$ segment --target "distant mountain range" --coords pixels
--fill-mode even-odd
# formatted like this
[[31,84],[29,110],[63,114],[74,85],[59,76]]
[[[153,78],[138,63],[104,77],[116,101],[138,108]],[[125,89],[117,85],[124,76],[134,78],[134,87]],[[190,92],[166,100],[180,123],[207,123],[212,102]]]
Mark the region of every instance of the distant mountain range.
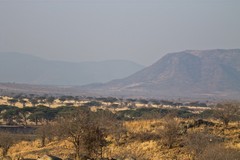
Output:
[[[115,80],[105,83],[97,83],[88,85],[63,88],[57,88],[38,86],[27,86],[21,87],[21,85],[7,84],[0,84],[0,89],[3,88],[12,90],[25,91],[29,88],[32,88],[32,91],[39,92],[40,89],[45,93],[50,90],[55,93],[64,93],[81,94],[97,96],[108,96],[131,97],[171,98],[196,98],[239,99],[240,97],[240,49],[217,49],[213,50],[188,50],[180,52],[167,54],[158,61],[150,66],[143,69],[125,78]],[[25,70],[37,71],[37,68],[21,67],[22,71],[18,75],[20,78]],[[62,69],[57,64],[61,62],[52,63],[45,66],[46,69],[53,67],[60,68],[58,71]],[[80,69],[74,69],[72,73],[77,74],[82,73]],[[123,71],[129,67],[124,66]],[[0,67],[2,73],[2,66],[1,68]],[[91,73],[88,69],[87,71]]]
[[41,58],[25,54],[19,53],[0,53],[0,82],[9,82],[30,84],[55,85],[83,85],[91,83],[103,83],[115,79],[123,78],[132,74],[142,69],[144,66],[135,63],[130,61],[120,60],[112,60],[96,62],[82,62],[76,63],[46,60]]
[[176,53],[170,53],[163,57],[158,61],[152,65],[126,78],[112,81],[108,83],[99,85],[90,85],[86,86],[86,90],[91,90],[97,93],[99,91],[107,91],[113,95],[128,95],[132,96],[157,97],[165,96],[170,97],[230,97],[234,96],[240,97],[240,49],[230,49],[228,50],[220,49],[214,50],[188,50]]

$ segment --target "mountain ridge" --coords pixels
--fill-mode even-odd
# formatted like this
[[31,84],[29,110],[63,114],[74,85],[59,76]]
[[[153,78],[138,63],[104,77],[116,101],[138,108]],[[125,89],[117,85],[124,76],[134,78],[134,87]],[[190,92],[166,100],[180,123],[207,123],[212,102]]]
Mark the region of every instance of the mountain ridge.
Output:
[[113,94],[120,94],[129,93],[138,95],[159,96],[163,95],[166,96],[183,96],[181,95],[192,96],[211,95],[213,96],[218,95],[223,96],[233,94],[240,93],[240,49],[218,49],[214,50],[187,50],[179,52],[169,53],[153,64],[123,79],[114,80],[110,82],[100,85],[94,90],[109,90]]
[[16,84],[1,84],[0,88],[6,88],[13,91],[16,90],[19,92],[28,92],[29,90],[35,93],[46,93],[50,92],[60,94],[88,95],[95,96],[105,96],[128,97],[137,97],[165,99],[171,98],[175,98],[216,99],[240,99],[240,49],[217,49],[215,50],[188,50],[177,52],[167,54],[153,64],[140,70],[125,78],[117,79],[104,83],[96,83],[79,86],[69,86],[65,87],[59,86],[51,87],[53,86],[36,86]]
[[125,60],[111,60],[91,62],[69,62],[59,61],[45,60],[45,59],[30,55],[14,52],[10,52],[6,53],[0,52],[0,82],[9,82],[22,83],[50,85],[82,85],[90,83],[102,82],[106,82],[118,78],[122,78],[127,76],[143,68],[143,66],[131,61]]

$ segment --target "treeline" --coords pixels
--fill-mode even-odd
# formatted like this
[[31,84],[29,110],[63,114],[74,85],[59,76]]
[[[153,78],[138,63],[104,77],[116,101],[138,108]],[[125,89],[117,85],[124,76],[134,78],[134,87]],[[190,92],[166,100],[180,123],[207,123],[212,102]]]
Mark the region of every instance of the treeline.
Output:
[[[77,102],[84,101],[90,101],[87,103],[83,105],[89,106],[93,106],[94,105],[98,106],[103,104],[104,103],[110,106],[115,107],[120,107],[127,106],[131,108],[132,107],[134,108],[136,104],[141,104],[147,107],[151,107],[153,105],[161,106],[162,105],[166,105],[174,107],[192,106],[201,107],[208,107],[207,103],[197,101],[189,102],[182,102],[167,100],[150,99],[134,98],[129,98],[125,99],[113,97],[97,97],[77,96],[57,95],[50,95],[46,94],[42,95],[29,94],[25,94],[21,93],[23,94],[18,94],[9,95],[7,96],[12,97],[7,100],[10,105],[15,106],[16,103],[21,103],[24,108],[28,102],[29,103],[33,106],[39,105],[46,105],[50,107],[53,103],[54,101],[59,100],[62,104],[66,104],[70,106],[76,104]],[[0,98],[2,98],[1,95]]]
[[[39,125],[53,120],[62,115],[76,112],[76,110],[80,107],[65,106],[58,107],[56,108],[52,108],[45,106],[27,107],[19,108],[14,106],[0,105],[0,117],[3,121],[4,124],[9,125],[19,125],[28,126],[30,122],[33,125]],[[109,111],[105,110],[105,112],[107,112],[117,119],[120,120],[126,120],[149,119],[153,119],[160,118],[170,113],[182,118],[187,118],[199,116],[201,117],[203,115],[194,114],[187,110],[183,109],[172,109],[150,108],[139,108],[137,109],[132,109],[120,111],[113,113]],[[85,107],[81,107],[82,108],[89,109],[90,106],[94,105],[98,105],[98,103],[94,101],[91,101],[90,104],[86,105]],[[98,108],[98,112],[102,111]]]
[[13,106],[1,105],[0,106],[0,117],[3,121],[4,124],[9,125],[22,125],[27,126],[29,122],[33,123],[36,125],[44,123],[46,123],[53,120],[58,116],[68,113],[73,112],[76,110],[76,107],[71,107],[65,106],[54,108],[46,107],[46,106],[26,107],[21,108]]
[[[127,120],[150,119],[156,119],[161,118],[168,114],[172,114],[176,117],[183,118],[193,118],[197,119],[212,118],[221,119],[226,125],[230,120],[234,121],[238,121],[240,117],[237,115],[238,105],[239,104],[230,103],[226,104],[219,104],[214,108],[210,110],[205,110],[200,113],[193,113],[190,109],[186,108],[175,109],[173,108],[168,109],[166,108],[134,108],[113,113],[107,110],[104,112],[109,112],[112,116],[119,120]],[[62,106],[55,108],[51,108],[43,105],[32,107],[26,107],[20,108],[13,106],[4,105],[0,105],[0,118],[3,122],[3,124],[9,125],[19,125],[28,126],[29,124],[38,126],[37,125],[41,124],[46,123],[53,120],[57,117],[61,116],[65,114],[73,113],[80,107],[66,106]],[[91,106],[100,106],[99,102],[94,101],[90,101],[85,105],[80,108],[90,109]],[[96,110],[100,111],[101,109]]]

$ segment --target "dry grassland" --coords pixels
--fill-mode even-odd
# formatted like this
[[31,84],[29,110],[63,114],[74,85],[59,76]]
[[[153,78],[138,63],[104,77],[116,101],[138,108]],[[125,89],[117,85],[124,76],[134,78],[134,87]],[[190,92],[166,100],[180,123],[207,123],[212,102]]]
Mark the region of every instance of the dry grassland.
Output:
[[[193,156],[187,147],[181,145],[186,137],[188,135],[182,135],[178,137],[174,143],[173,147],[170,149],[163,144],[160,137],[158,139],[159,129],[163,128],[164,120],[137,120],[135,121],[125,122],[124,125],[127,131],[126,134],[121,135],[120,144],[116,143],[112,134],[107,139],[111,142],[108,146],[104,148],[103,152],[105,157],[133,157],[138,160],[174,160],[172,159],[181,160],[193,160]],[[25,158],[36,158],[45,154],[49,154],[57,156],[63,158],[67,158],[73,156],[74,152],[73,146],[67,140],[63,141],[59,141],[55,140],[55,141],[48,143],[45,147],[41,148],[40,141],[28,142],[24,141],[17,144],[10,148],[9,155],[14,158],[21,156]],[[239,124],[235,123],[230,123],[229,127],[226,128],[218,122],[216,126],[210,127],[201,126],[196,128],[192,128],[188,130],[188,134],[193,133],[200,132],[206,132],[224,139],[223,145],[227,148],[234,148],[240,151],[240,131]],[[179,122],[183,119],[175,119]]]

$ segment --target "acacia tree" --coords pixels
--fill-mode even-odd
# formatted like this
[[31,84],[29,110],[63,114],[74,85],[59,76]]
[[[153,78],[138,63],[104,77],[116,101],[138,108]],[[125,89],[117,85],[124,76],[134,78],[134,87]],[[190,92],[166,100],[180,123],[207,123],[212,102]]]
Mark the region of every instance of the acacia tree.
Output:
[[100,145],[105,145],[105,139],[103,134],[101,130],[97,124],[92,120],[91,116],[91,112],[88,110],[82,110],[80,109],[75,112],[65,116],[58,119],[58,125],[59,129],[57,130],[62,133],[61,136],[63,136],[69,140],[74,146],[75,150],[76,160],[80,160],[81,154],[83,153],[88,156],[91,157],[95,156],[96,158],[98,155],[98,149],[102,146]]
[[18,101],[18,99],[12,98],[10,99],[8,99],[8,104],[9,102],[12,106],[16,106],[15,105]]
[[73,97],[74,102],[76,105],[79,100],[79,96],[75,96],[76,97]]
[[26,102],[26,100],[21,98],[20,100],[19,98],[19,102],[23,104],[21,105],[24,107],[26,107],[27,100]]
[[55,99],[55,98],[51,96],[47,98],[46,101],[48,103],[49,107],[51,106]]
[[67,99],[66,96],[62,96],[59,98],[59,101],[60,99],[62,106]]
[[34,106],[35,108],[36,104],[38,104],[38,100],[37,99],[33,97],[34,98],[30,98],[29,100],[32,105],[33,108]]
[[34,122],[36,126],[37,126],[39,122],[41,123],[43,121],[45,113],[42,111],[35,111],[27,118],[32,122]]
[[230,121],[239,119],[240,117],[240,104],[238,103],[234,103],[234,102],[232,103],[218,104],[216,110],[215,109],[215,114],[216,118],[220,119],[226,127],[227,127]]
[[28,124],[28,120],[31,114],[34,112],[35,108],[33,107],[26,107],[19,109],[19,113],[18,114],[21,119],[22,119],[23,125],[27,126]]
[[16,107],[11,107],[13,108],[8,109],[4,112],[1,114],[2,118],[5,122],[7,125],[13,125],[16,123],[14,122],[19,122],[19,111],[20,109]]

